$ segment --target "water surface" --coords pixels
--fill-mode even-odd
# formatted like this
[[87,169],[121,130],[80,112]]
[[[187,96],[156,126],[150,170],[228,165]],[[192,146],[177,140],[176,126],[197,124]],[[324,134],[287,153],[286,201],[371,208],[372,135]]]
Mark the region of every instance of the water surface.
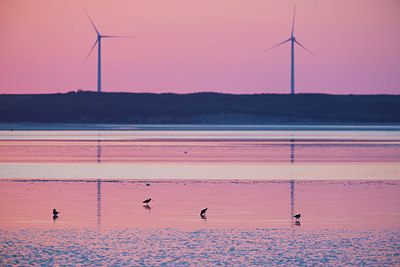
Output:
[[[352,125],[314,126],[202,126],[140,125],[0,124],[0,252],[0,265],[222,265],[398,265],[400,259],[400,126],[356,126]],[[200,217],[199,212],[208,207],[206,218]],[[300,223],[295,223],[293,215],[301,213]],[[153,201],[145,207],[142,200],[152,197]],[[53,207],[61,212],[56,219],[52,215]]]
[[45,130],[41,128],[33,130],[0,131],[0,178],[10,178],[115,179],[306,179],[398,179],[400,175],[400,127],[394,126],[168,126],[157,125],[153,126],[109,125],[90,129],[74,130]]
[[[294,225],[306,229],[315,228],[375,228],[380,229],[400,226],[400,181],[295,181],[191,180],[164,181],[154,180],[147,181],[127,180],[79,180],[75,181],[63,180],[2,180],[0,184],[0,228],[18,228],[25,227],[59,229],[66,228],[161,228],[168,227],[194,229],[201,228],[237,228],[241,229],[256,228],[294,228],[293,214],[302,213],[301,225]],[[53,208],[62,211],[57,219],[53,220],[51,212]],[[206,219],[202,219],[199,214],[203,208],[208,208]],[[142,200],[152,198],[148,206],[143,205]]]

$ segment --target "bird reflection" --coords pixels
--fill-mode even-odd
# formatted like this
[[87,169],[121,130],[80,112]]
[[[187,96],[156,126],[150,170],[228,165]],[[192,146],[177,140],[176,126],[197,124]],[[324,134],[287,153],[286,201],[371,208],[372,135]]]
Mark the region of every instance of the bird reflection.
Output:
[[151,207],[147,204],[143,205],[143,207],[147,210],[151,210]]

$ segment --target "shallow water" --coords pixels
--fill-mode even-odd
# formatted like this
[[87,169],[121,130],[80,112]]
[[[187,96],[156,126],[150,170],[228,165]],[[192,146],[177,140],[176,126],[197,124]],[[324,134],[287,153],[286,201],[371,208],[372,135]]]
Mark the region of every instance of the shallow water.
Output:
[[98,126],[93,129],[71,130],[47,130],[39,129],[28,131],[0,131],[0,178],[89,179],[282,179],[346,179],[373,179],[398,179],[400,175],[400,127],[396,126],[228,126],[128,126],[109,125],[105,127]]
[[358,266],[368,265],[377,266],[396,266],[399,262],[400,230],[329,230],[313,230],[309,231],[281,229],[256,229],[249,231],[234,229],[223,229],[188,231],[177,229],[165,228],[163,229],[133,230],[127,229],[105,230],[24,230],[10,231],[0,230],[0,265],[89,265],[102,266],[106,265],[153,266],[167,265],[172,266],[190,266],[221,265],[238,266],[261,265],[274,266],[278,265],[301,266],[339,266],[345,265]]
[[[130,125],[36,125],[0,124],[0,129],[15,129],[0,132],[0,265],[237,265],[398,265],[400,258],[400,127],[396,126],[156,126]],[[54,207],[61,212],[54,220],[51,211]],[[206,218],[200,217],[199,211],[208,207]],[[301,212],[300,223],[296,224],[293,215]],[[147,207],[141,202],[149,197],[153,199]]]
[[[331,229],[368,228],[382,229],[400,226],[400,181],[289,181],[193,180],[159,181],[115,180],[111,181],[95,180],[62,181],[18,180],[0,180],[0,228],[47,228],[52,229],[75,228],[160,228],[169,227],[191,229],[237,228],[242,229],[265,228],[291,228],[296,227],[304,229],[325,228]],[[294,225],[293,215],[301,213],[301,225]],[[54,207],[61,211],[58,218],[53,221],[51,212]],[[203,208],[208,208],[206,219],[202,219],[199,214]],[[149,205],[143,206],[142,201],[148,198],[153,198]]]
[[[34,180],[2,180],[0,187],[0,265],[134,265],[158,266],[163,265],[228,265],[232,266],[255,265],[371,265],[396,266],[400,260],[400,202],[399,193],[400,181],[223,181],[219,180],[209,181],[182,180],[176,181],[99,180],[73,181],[54,180],[50,181]],[[299,212],[303,215],[297,225],[292,216]],[[52,219],[52,207],[60,211],[58,218]],[[200,217],[199,211],[208,206],[206,218]],[[142,199],[154,198],[147,207],[142,204]]]

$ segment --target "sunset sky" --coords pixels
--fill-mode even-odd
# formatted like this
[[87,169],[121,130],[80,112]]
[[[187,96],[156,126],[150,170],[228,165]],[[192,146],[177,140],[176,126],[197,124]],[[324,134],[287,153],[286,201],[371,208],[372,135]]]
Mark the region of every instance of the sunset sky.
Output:
[[108,35],[133,35],[135,39],[102,39],[102,88],[104,92],[163,92],[184,93],[208,91],[241,94],[266,93],[290,93],[290,43],[285,44],[263,54],[264,50],[290,37],[293,9],[296,4],[295,38],[319,57],[314,57],[299,46],[295,46],[296,93],[365,94],[400,94],[400,0],[273,0],[151,0],[147,1],[123,0],[108,1],[102,0],[85,1],[79,0],[58,1],[48,0],[25,1],[19,0],[0,0],[0,93],[62,93],[79,89],[95,91],[97,86],[97,48],[93,52],[86,64],[81,66],[97,37],[83,9],[86,8],[101,34]]

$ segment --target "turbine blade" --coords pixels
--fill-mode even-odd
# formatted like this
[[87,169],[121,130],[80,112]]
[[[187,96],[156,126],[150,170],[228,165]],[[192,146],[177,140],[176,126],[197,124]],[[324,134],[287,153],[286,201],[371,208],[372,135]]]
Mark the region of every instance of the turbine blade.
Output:
[[271,47],[265,50],[262,51],[265,52],[266,52],[270,50],[283,44],[291,40],[291,38],[290,38],[286,40]]
[[112,36],[106,35],[102,36],[104,35],[100,36],[103,38],[136,38],[133,36]]
[[318,58],[317,55],[316,55],[304,46],[296,40],[294,40],[294,42],[301,46],[301,47],[311,54],[317,58]]
[[88,55],[82,65],[82,66],[85,65],[85,64],[93,50],[97,44],[98,42],[98,38],[92,47]]
[[291,37],[293,37],[294,31],[295,17],[296,9],[296,5],[294,8],[293,19],[292,26]]
[[97,34],[100,35],[100,34],[91,18],[88,13],[86,9],[84,8],[83,8],[91,23]]

